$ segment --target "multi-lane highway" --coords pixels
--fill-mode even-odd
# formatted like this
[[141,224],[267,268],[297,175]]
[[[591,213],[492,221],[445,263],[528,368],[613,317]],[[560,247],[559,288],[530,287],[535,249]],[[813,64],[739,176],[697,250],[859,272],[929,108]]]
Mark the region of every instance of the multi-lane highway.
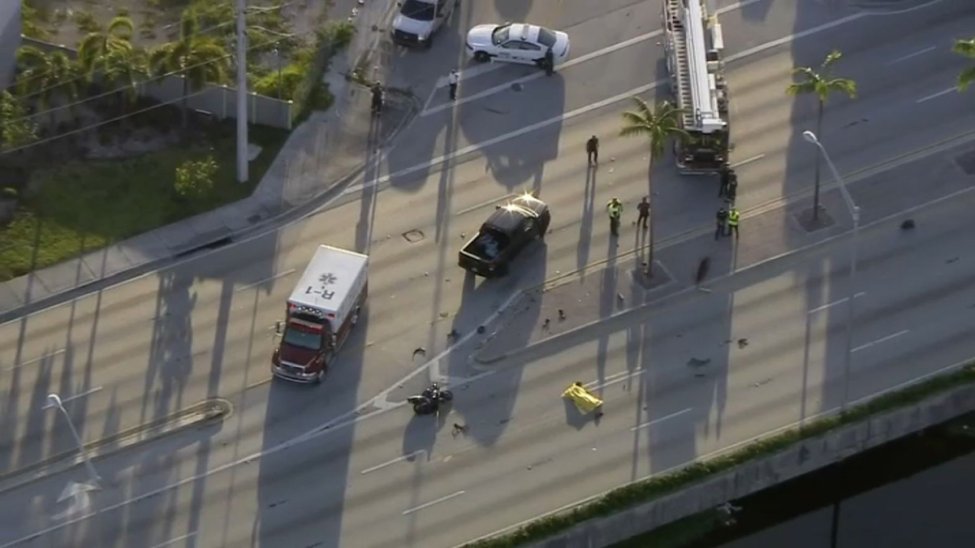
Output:
[[[545,356],[476,367],[468,360],[478,339],[475,330],[522,289],[616,254],[601,207],[614,194],[632,211],[647,189],[646,143],[616,137],[628,95],[665,96],[657,1],[529,2],[466,2],[430,52],[390,53],[391,82],[413,86],[424,108],[392,149],[381,152],[342,196],[299,222],[0,326],[0,499],[0,547],[31,540],[35,546],[452,546],[832,408],[838,403],[844,343],[842,305],[848,240],[844,237],[715,282],[710,293],[687,293],[652,311],[633,312],[565,340],[565,348]],[[820,138],[845,173],[871,166],[968,130],[974,120],[967,96],[948,91],[965,62],[949,51],[952,39],[966,36],[975,21],[975,9],[960,0],[945,0],[910,12],[873,14],[818,2],[719,2],[727,49],[740,208],[758,215],[801,207],[810,187],[814,150],[799,135],[816,124],[814,103],[785,96],[792,66],[816,64],[834,46],[846,54],[835,71],[859,82],[859,97],[830,101]],[[864,232],[851,395],[857,399],[975,355],[966,333],[975,303],[969,235],[972,180],[954,161],[972,147],[957,146],[855,184],[869,226]],[[268,361],[286,298],[316,244],[325,242],[371,254],[369,310],[326,382],[317,388],[271,382]],[[87,441],[93,441],[170,415],[204,399],[222,397],[235,406],[225,422],[113,452],[95,462],[105,481],[102,490],[59,502],[68,481],[85,481],[84,468],[53,469],[44,479],[18,486],[16,471],[74,446],[62,416],[42,408],[50,391],[74,398],[65,405]],[[455,267],[456,250],[500,198],[523,189],[537,189],[555,213],[546,245],[525,255],[515,276],[499,282],[475,282]],[[458,102],[449,103],[442,75],[462,61],[459,43],[471,24],[522,18],[568,31],[575,59],[551,78],[521,66],[465,66]],[[713,180],[679,178],[665,161],[654,172],[660,238],[709,228],[717,203]],[[448,376],[458,393],[455,408],[442,425],[414,418],[397,402],[432,376]],[[787,214],[758,234],[743,223],[739,269],[753,257],[776,255],[811,240]],[[568,421],[558,394],[569,381],[597,379],[596,355],[609,410],[599,426]],[[659,259],[671,272],[687,272],[686,256],[712,252],[707,237],[664,248]],[[955,197],[914,212],[920,229],[903,238],[890,214],[950,194]],[[602,166],[587,180],[583,143],[592,134],[600,135]],[[839,235],[846,227],[840,202],[828,202]],[[700,373],[688,372],[689,359],[710,360]],[[470,426],[467,435],[451,436],[453,422]],[[423,237],[412,244],[402,236],[413,229]],[[451,329],[462,337],[449,347]]]

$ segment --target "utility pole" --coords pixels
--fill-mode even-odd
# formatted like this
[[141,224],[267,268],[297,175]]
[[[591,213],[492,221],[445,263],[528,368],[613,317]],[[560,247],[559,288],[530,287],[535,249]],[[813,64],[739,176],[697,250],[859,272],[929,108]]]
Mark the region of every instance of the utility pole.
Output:
[[249,180],[248,165],[248,136],[247,101],[248,97],[247,82],[246,35],[246,23],[245,18],[246,0],[237,0],[237,20],[236,25],[237,41],[236,45],[237,59],[237,177],[238,183],[245,183]]

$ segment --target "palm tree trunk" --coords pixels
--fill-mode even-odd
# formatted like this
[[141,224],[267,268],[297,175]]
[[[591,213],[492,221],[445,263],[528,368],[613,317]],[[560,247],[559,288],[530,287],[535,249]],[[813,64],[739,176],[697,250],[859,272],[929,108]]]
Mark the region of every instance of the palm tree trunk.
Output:
[[[188,128],[188,100],[189,84],[188,75],[184,73],[183,76],[181,108],[182,112],[181,116],[182,118],[182,129],[185,130]],[[818,182],[817,187],[818,189]]]
[[[649,159],[649,179],[648,190],[649,194],[648,198],[649,204],[648,235],[648,254],[646,274],[649,277],[653,277],[655,240],[654,230],[655,220],[655,200],[653,190],[654,177],[653,176],[653,169],[655,157],[651,149]],[[636,230],[639,230],[639,225]]]
[[[815,221],[818,220],[820,205],[820,176],[821,152],[817,146],[816,155],[816,160],[814,168],[814,199],[812,219]],[[821,139],[821,130],[823,114],[823,102],[820,98],[818,105],[816,132],[817,139]]]

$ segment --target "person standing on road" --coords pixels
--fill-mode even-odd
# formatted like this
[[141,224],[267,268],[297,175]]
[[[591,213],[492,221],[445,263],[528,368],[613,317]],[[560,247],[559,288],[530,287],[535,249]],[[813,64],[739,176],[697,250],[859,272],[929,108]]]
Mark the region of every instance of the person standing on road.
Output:
[[552,47],[548,47],[544,55],[543,65],[547,76],[551,76],[554,71],[554,55]]
[[728,215],[727,221],[728,229],[727,235],[731,235],[733,231],[736,241],[739,236],[739,230],[740,212],[736,208],[732,207],[731,208],[727,215]]
[[725,208],[721,206],[716,214],[716,228],[714,237],[716,241],[717,239],[726,234],[726,226],[728,219],[729,214]]
[[733,205],[736,199],[737,193],[737,185],[738,187],[737,175],[732,171],[728,181],[728,185],[726,191],[726,199],[729,204]]
[[718,198],[727,196],[728,189],[731,176],[731,169],[727,164],[723,164],[719,171],[720,182]]
[[611,236],[619,236],[619,227],[622,210],[622,204],[617,197],[613,197],[607,204],[607,211],[609,216],[610,222]]
[[456,100],[456,93],[460,78],[459,73],[456,69],[452,69],[448,76],[449,96],[450,100]]
[[587,157],[589,165],[598,165],[598,153],[599,141],[597,137],[594,135],[587,140],[586,145]]
[[650,205],[647,197],[643,197],[641,201],[638,205],[638,213],[637,226],[647,230],[650,209]]

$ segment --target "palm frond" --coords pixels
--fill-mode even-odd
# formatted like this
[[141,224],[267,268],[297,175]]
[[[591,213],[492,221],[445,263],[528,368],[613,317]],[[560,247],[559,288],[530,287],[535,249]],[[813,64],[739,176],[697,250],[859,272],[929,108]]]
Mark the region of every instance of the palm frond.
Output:
[[975,82],[975,67],[968,67],[959,74],[957,83],[957,87],[960,91],[964,91],[971,85]]
[[953,52],[968,58],[975,59],[975,38],[971,39],[962,39],[956,40],[952,48]]
[[825,71],[833,64],[837,61],[842,57],[842,53],[839,51],[834,49],[827,55],[821,65],[821,70]]

